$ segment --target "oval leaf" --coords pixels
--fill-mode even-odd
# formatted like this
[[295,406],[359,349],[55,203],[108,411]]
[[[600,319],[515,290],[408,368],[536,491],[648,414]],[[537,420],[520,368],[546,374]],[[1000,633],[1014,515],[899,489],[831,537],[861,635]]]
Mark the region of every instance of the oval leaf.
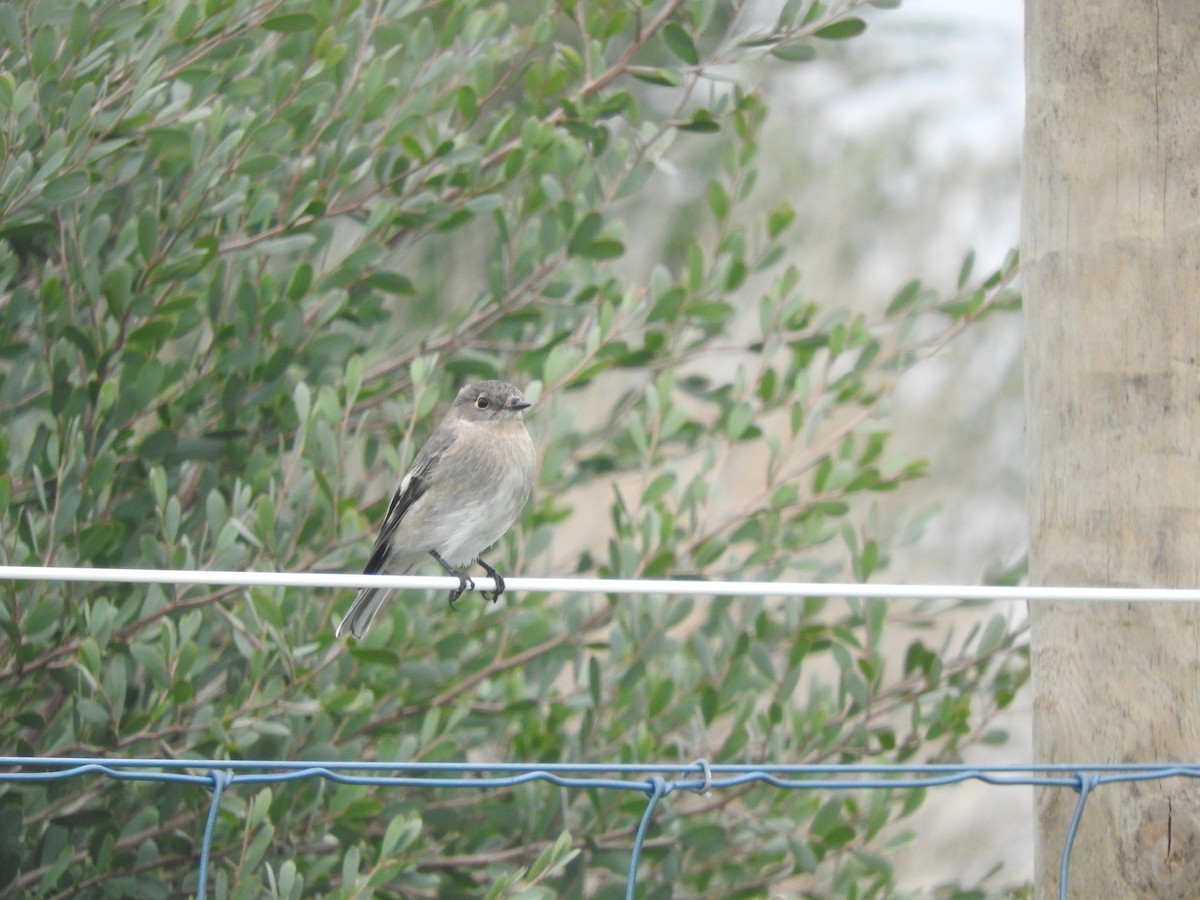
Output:
[[844,39],[856,36],[864,32],[867,26],[864,20],[852,17],[832,23],[817,30],[813,36],[824,39]]
[[290,13],[271,17],[263,21],[262,26],[265,30],[280,32],[294,32],[308,30],[315,28],[317,23],[316,17],[307,13]]
[[668,47],[679,59],[690,65],[698,65],[699,61],[698,51],[691,37],[683,27],[676,22],[670,22],[664,26],[662,33],[663,38]]

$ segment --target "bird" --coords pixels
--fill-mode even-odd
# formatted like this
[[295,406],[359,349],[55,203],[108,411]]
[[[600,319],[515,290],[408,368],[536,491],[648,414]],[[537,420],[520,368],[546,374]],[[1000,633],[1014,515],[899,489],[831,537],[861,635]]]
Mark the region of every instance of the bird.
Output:
[[[508,530],[530,498],[536,474],[536,451],[524,422],[524,411],[533,406],[516,386],[503,381],[485,380],[462,386],[449,410],[417,454],[392,498],[363,574],[407,574],[431,556],[449,574],[459,578],[459,587],[448,595],[451,608],[460,595],[475,584],[460,568],[475,561],[496,584],[490,598],[495,603],[506,588],[503,577],[480,556]],[[335,630],[336,638],[347,632],[361,640],[392,589],[367,587],[360,590],[352,606]]]

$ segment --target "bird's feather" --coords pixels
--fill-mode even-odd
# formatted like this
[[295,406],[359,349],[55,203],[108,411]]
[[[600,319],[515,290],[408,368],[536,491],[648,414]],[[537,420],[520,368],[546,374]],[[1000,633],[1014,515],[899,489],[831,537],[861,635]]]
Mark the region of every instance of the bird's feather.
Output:
[[363,574],[376,574],[383,570],[392,549],[393,537],[407,513],[418,499],[424,494],[443,455],[453,446],[457,433],[457,429],[445,431],[440,439],[434,438],[422,448],[391,500],[384,521]]
[[[380,532],[363,574],[385,573],[394,569],[389,563],[394,551],[393,539],[406,514],[425,492],[444,453],[453,446],[458,429],[446,429],[433,438],[421,449],[391,500]],[[375,588],[364,588],[359,591],[353,604],[335,631],[335,636],[340,636],[347,630],[357,638],[362,638],[391,590]]]

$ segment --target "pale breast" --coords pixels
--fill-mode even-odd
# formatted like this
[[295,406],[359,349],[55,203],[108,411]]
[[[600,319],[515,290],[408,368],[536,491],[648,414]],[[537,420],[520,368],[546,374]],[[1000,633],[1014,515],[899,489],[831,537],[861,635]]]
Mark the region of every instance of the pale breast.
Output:
[[531,440],[522,423],[515,421],[500,426],[486,423],[463,423],[464,433],[459,436],[462,450],[446,457],[434,478],[435,485],[410,511],[411,536],[426,550],[434,549],[451,565],[464,566],[498,540],[516,519],[531,493],[536,468],[535,453]]

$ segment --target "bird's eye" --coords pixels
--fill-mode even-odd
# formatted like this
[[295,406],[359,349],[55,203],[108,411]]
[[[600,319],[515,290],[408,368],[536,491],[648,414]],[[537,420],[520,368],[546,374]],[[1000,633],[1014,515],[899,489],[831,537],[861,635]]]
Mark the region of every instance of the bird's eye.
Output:
[[490,402],[488,398],[484,396],[479,396],[476,401],[475,404],[478,409],[483,410],[489,408]]

